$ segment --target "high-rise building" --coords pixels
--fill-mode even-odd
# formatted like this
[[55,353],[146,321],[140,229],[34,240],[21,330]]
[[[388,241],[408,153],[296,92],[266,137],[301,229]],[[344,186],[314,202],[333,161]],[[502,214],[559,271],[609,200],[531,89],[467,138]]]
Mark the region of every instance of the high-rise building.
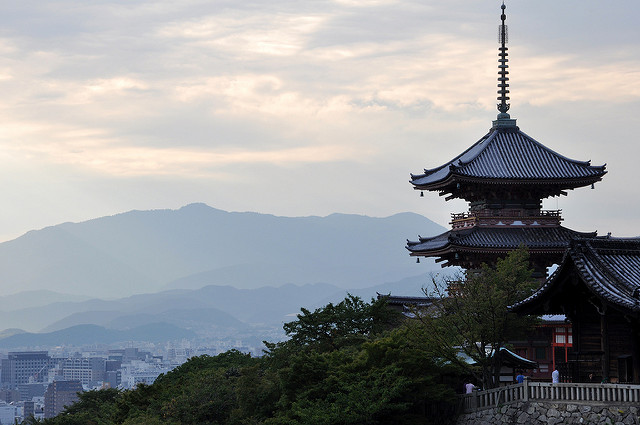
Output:
[[121,383],[121,361],[117,360],[106,360],[105,365],[105,376],[104,381],[105,385],[109,387],[114,388],[118,387]]
[[17,385],[22,384],[42,382],[46,382],[48,370],[51,366],[52,360],[47,351],[35,351],[31,352],[8,352],[8,359],[2,359],[1,364],[1,377],[0,381],[3,387],[12,389],[17,388]]
[[92,386],[100,382],[104,381],[105,373],[105,359],[101,357],[76,357],[72,358],[68,358],[61,361],[61,373],[64,380],[80,380],[84,386]]
[[45,401],[44,414],[45,418],[51,418],[56,416],[64,410],[65,406],[69,406],[78,400],[78,394],[83,391],[82,383],[78,380],[70,380],[68,381],[54,381],[48,386],[44,396]]

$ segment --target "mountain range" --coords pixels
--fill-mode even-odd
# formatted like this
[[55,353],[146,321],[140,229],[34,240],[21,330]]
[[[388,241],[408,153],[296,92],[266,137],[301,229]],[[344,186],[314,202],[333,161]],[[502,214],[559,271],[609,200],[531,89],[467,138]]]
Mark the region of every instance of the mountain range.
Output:
[[[31,290],[47,290],[79,296],[113,298],[174,288],[198,288],[208,285],[228,285],[240,288],[255,288],[269,285],[327,283],[344,288],[366,287],[397,280],[424,272],[425,266],[416,268],[404,247],[406,238],[440,233],[445,229],[421,215],[403,212],[383,219],[357,215],[335,214],[324,217],[279,217],[265,214],[228,212],[212,208],[203,204],[191,204],[177,210],[132,211],[79,223],[66,223],[30,232],[16,239],[0,244],[0,294],[10,294]],[[436,268],[431,262],[427,267]]]
[[160,328],[166,328],[165,338],[209,338],[280,329],[283,322],[292,320],[302,307],[311,309],[340,300],[349,292],[367,299],[379,293],[418,295],[436,266],[433,262],[423,262],[417,267],[404,248],[404,237],[417,233],[434,234],[444,229],[421,215],[405,213],[383,218],[338,214],[322,217],[289,218],[253,213],[230,213],[199,204],[192,204],[177,210],[134,211],[81,223],[67,223],[27,233],[18,239],[0,244],[0,286],[5,294],[0,299],[0,348],[35,347],[94,341],[94,334],[105,343],[125,340],[157,341]]

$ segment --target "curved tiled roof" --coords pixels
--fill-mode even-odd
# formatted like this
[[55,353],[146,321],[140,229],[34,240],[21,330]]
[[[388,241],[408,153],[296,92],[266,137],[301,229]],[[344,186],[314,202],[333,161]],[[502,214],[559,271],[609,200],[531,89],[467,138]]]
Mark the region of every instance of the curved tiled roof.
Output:
[[377,293],[377,299],[384,298],[389,305],[410,305],[422,307],[431,305],[437,298],[433,298],[424,296],[393,296],[389,294],[383,294]]
[[554,183],[573,181],[579,182],[578,186],[569,184],[568,187],[579,187],[599,180],[606,173],[605,166],[592,166],[589,161],[576,161],[563,156],[546,147],[514,127],[513,129],[495,128],[463,153],[447,163],[418,175],[411,175],[411,183],[419,189],[436,190],[440,188],[452,179],[465,180],[490,179],[495,181],[489,183],[504,183],[516,181],[520,183],[547,181]]
[[640,309],[640,238],[615,238],[602,237],[598,238],[580,239],[573,241],[561,265],[551,277],[531,296],[510,308],[517,310],[529,307],[549,297],[554,288],[561,283],[562,278],[567,272],[576,271],[587,289],[599,298],[622,309],[639,313]]
[[444,250],[448,248],[465,249],[485,249],[505,251],[510,251],[524,245],[529,249],[542,250],[546,248],[554,251],[567,249],[572,239],[583,237],[595,237],[596,233],[581,233],[561,226],[555,227],[528,227],[505,226],[505,228],[487,227],[475,227],[470,229],[449,231],[435,237],[425,238],[420,237],[418,241],[407,241],[407,249],[413,253],[426,253]]

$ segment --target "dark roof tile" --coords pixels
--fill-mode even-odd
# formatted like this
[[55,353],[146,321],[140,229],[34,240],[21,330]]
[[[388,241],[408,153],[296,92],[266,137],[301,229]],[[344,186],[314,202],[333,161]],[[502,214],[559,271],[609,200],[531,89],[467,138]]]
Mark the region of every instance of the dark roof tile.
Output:
[[577,272],[581,279],[589,290],[600,298],[627,311],[640,312],[640,238],[628,238],[624,239],[603,237],[579,239],[573,241],[561,265],[551,277],[531,296],[511,307],[516,310],[527,310],[549,296],[555,286],[560,284],[566,273]]
[[425,170],[424,174],[412,175],[411,183],[419,188],[429,189],[432,184],[436,186],[453,176],[461,178],[504,180],[511,181],[533,180],[537,181],[544,180],[558,181],[573,180],[580,180],[597,181],[606,173],[605,166],[591,166],[589,161],[578,161],[570,159],[557,153],[541,144],[521,131],[508,131],[497,129],[489,133],[460,155],[442,166],[429,170]]
[[521,244],[530,249],[565,249],[569,247],[569,242],[573,239],[581,237],[595,237],[596,233],[583,233],[574,231],[561,226],[555,227],[527,227],[505,226],[505,228],[485,227],[476,227],[460,231],[452,230],[431,238],[421,238],[416,242],[408,241],[406,248],[415,253],[443,250],[448,245],[459,248],[476,248],[499,249],[503,251],[508,251],[518,248]]

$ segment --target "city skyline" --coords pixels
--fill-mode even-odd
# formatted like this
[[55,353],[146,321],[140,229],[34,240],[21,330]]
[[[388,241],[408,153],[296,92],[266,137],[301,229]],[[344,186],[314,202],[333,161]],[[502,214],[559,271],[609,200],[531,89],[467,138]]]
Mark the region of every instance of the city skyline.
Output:
[[[409,174],[443,164],[484,136],[496,115],[497,35],[501,2],[447,1],[369,1],[217,3],[195,1],[181,2],[100,2],[54,1],[41,4],[6,4],[0,20],[0,160],[3,183],[0,190],[6,206],[0,216],[0,240],[12,239],[30,230],[69,221],[80,221],[130,210],[177,208],[196,201],[229,211],[251,211],[289,216],[326,215],[335,212],[383,216],[405,211],[418,212],[445,226],[450,212],[466,211],[465,203],[446,203],[434,195],[419,196],[408,183]],[[591,190],[583,188],[545,202],[546,209],[562,209],[566,224],[574,229],[625,236],[640,236],[635,214],[640,198],[633,181],[639,148],[633,143],[640,128],[640,33],[634,20],[640,10],[637,2],[623,0],[614,4],[595,1],[529,2],[507,1],[512,116],[524,132],[566,157],[607,165],[608,175]]]

